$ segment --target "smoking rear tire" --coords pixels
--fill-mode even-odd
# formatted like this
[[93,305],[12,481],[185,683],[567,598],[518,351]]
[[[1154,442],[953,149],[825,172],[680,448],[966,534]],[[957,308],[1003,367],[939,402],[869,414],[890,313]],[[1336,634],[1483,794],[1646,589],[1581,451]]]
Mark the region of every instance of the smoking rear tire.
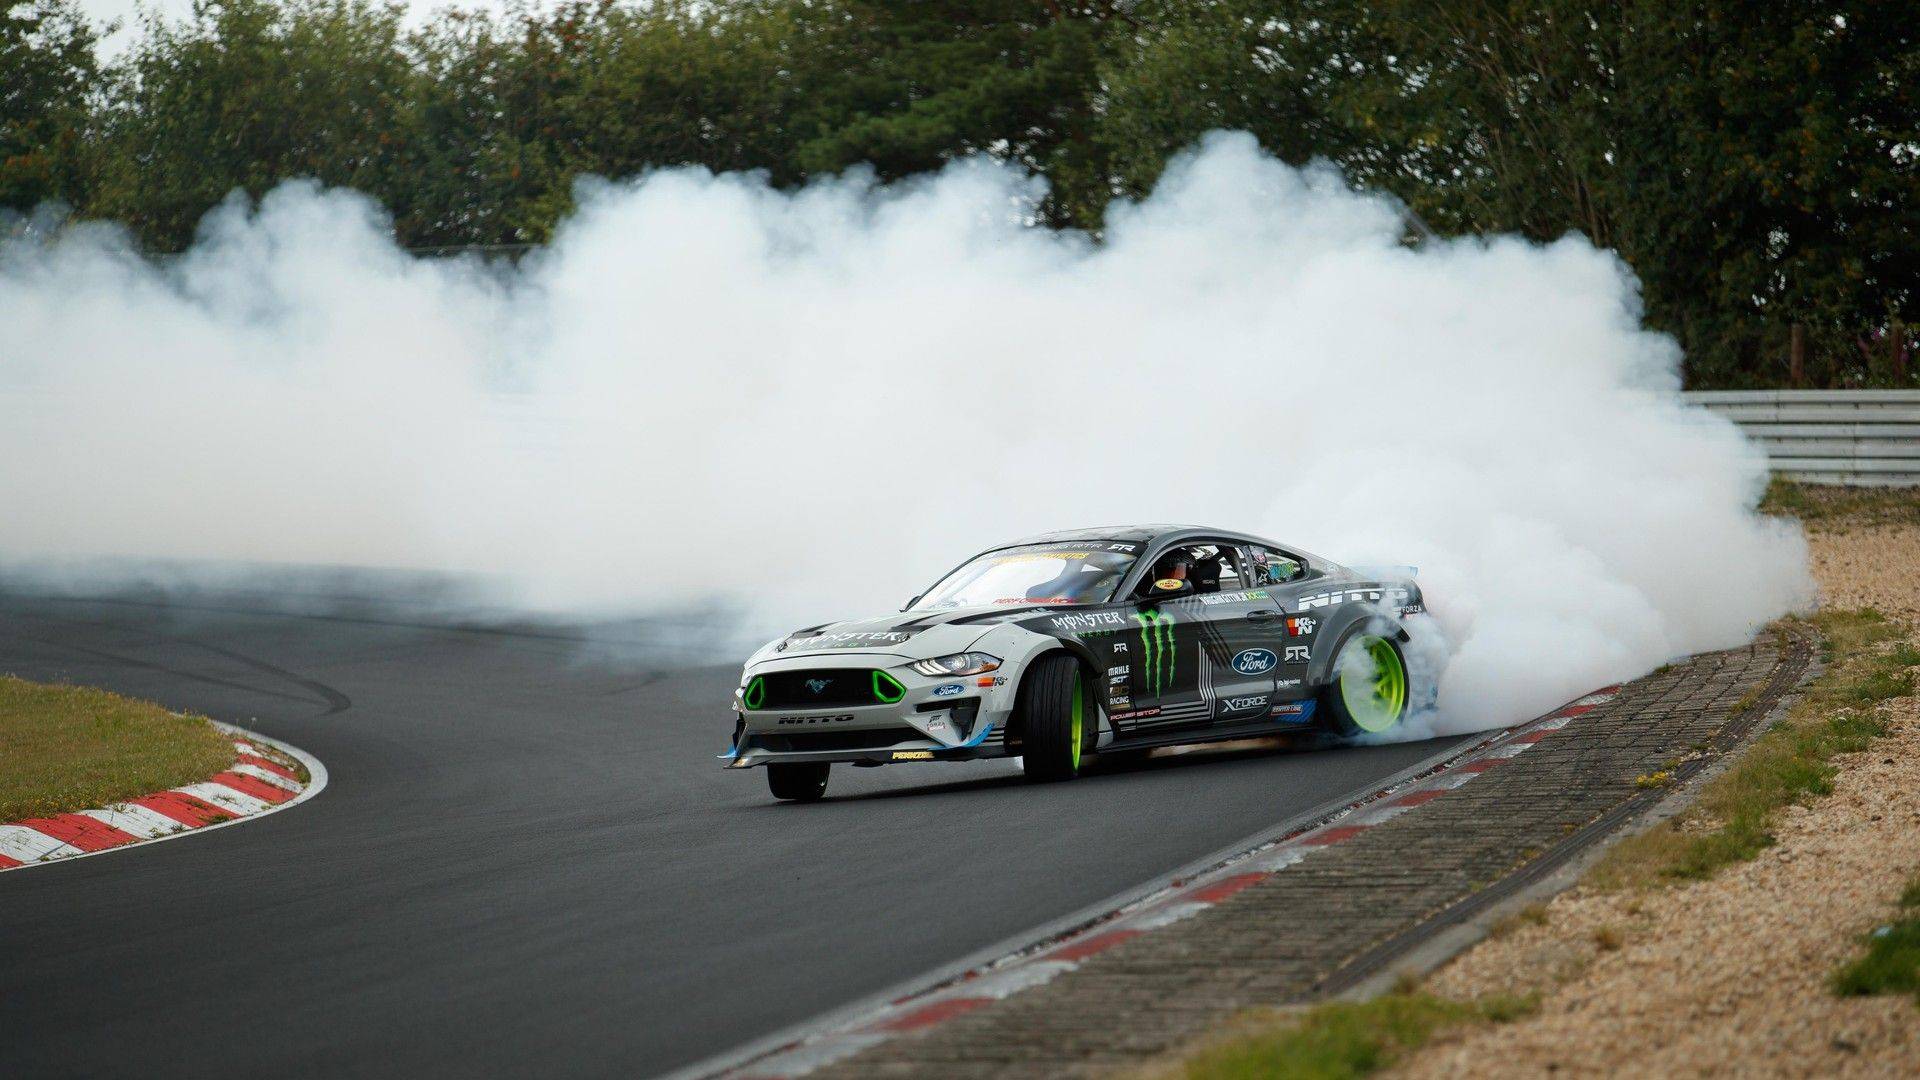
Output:
[[1023,735],[1023,768],[1030,780],[1051,781],[1070,779],[1079,773],[1087,734],[1091,727],[1086,718],[1089,706],[1078,661],[1065,653],[1045,656],[1031,666],[1020,686],[1018,706]]
[[1389,626],[1378,623],[1350,630],[1337,648],[1329,682],[1322,690],[1322,708],[1336,734],[1347,737],[1381,734],[1393,730],[1406,718],[1410,703],[1408,670],[1404,653]]
[[776,763],[767,765],[769,787],[774,797],[781,800],[801,802],[816,801],[824,795],[830,774],[830,763]]

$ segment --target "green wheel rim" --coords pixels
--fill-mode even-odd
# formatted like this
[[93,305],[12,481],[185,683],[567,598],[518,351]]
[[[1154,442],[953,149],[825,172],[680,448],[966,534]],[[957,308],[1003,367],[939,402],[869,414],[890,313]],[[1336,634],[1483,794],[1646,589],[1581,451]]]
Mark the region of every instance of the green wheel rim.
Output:
[[1367,732],[1382,732],[1392,727],[1402,719],[1406,707],[1408,681],[1403,661],[1397,649],[1385,638],[1369,635],[1355,639],[1350,648],[1357,647],[1365,650],[1371,662],[1371,672],[1349,664],[1338,675],[1342,700],[1348,715],[1356,726]]
[[1072,699],[1070,763],[1072,770],[1077,771],[1080,765],[1083,730],[1084,697],[1083,692],[1084,680],[1076,674]]

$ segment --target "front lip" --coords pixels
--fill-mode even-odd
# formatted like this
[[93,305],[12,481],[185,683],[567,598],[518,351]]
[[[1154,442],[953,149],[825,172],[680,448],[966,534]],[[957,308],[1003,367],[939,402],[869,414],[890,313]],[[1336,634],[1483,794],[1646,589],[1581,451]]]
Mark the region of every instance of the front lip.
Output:
[[[993,731],[1003,726],[1008,703],[1004,675],[930,678],[913,671],[889,653],[835,653],[827,664],[819,654],[771,659],[748,664],[732,701],[736,712],[746,723],[741,742],[750,748],[721,755],[728,767],[739,768],[770,761],[892,761],[894,752],[931,751],[938,758],[975,756]],[[743,692],[756,676],[786,671],[832,669],[883,670],[905,688],[900,700],[856,705],[782,706],[745,709]],[[920,737],[882,746],[818,751],[776,750],[750,747],[754,736],[796,734],[808,731],[856,733],[875,729],[913,729]],[[962,739],[953,726],[956,712],[972,712],[972,725]],[[940,720],[947,720],[952,734],[945,737],[935,734]],[[940,696],[934,692],[949,685],[961,685],[961,691]],[[823,721],[817,724],[780,724],[782,719]],[[993,687],[979,687],[978,678],[1001,679]]]

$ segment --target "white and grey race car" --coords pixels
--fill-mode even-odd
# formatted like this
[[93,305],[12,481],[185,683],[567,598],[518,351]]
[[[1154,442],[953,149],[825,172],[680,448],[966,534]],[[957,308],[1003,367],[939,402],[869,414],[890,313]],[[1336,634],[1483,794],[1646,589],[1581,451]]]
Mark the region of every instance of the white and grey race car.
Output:
[[735,723],[726,768],[766,766],[773,795],[806,802],[823,796],[834,761],[863,766],[1018,755],[1029,778],[1052,780],[1074,777],[1088,756],[1318,727],[1343,735],[1385,732],[1403,721],[1412,700],[1406,617],[1423,610],[1423,598],[1409,571],[1403,576],[1367,576],[1319,557],[1259,537],[1196,527],[1149,525],[1049,533],[983,552],[959,566],[894,615],[806,628],[767,645],[748,658],[734,699]]

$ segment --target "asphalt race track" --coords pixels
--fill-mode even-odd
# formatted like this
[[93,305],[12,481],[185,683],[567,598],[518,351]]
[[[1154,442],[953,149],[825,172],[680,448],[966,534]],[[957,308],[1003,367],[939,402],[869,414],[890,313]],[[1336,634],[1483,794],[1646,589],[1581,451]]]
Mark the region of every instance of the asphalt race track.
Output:
[[1124,890],[1436,753],[1442,744],[1187,756],[1053,786],[1026,786],[1009,762],[836,770],[826,803],[775,805],[760,771],[729,775],[716,766],[731,724],[726,700],[738,667],[690,667],[611,656],[553,635],[415,626],[375,618],[309,617],[137,603],[0,597],[0,673],[92,684],[194,710],[289,741],[326,763],[332,783],[316,800],[261,820],[171,842],[0,875],[0,1076],[639,1076],[681,1067],[857,999]]

